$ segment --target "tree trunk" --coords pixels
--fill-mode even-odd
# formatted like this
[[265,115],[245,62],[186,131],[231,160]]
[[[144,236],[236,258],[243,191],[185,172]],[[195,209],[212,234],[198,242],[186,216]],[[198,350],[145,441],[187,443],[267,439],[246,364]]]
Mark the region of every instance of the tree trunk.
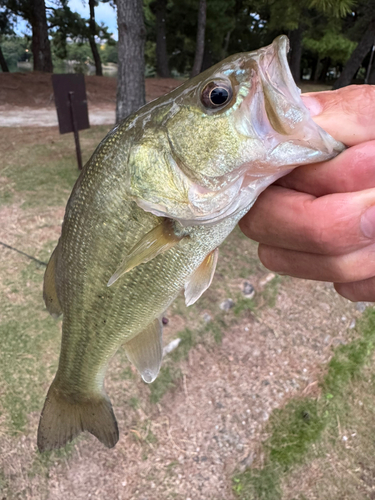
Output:
[[168,64],[168,59],[166,39],[166,6],[167,0],[156,0],[155,10],[156,20],[156,57],[157,61],[156,68],[158,76],[164,78],[169,78],[170,74]]
[[50,43],[48,38],[48,34],[45,3],[44,0],[31,0],[30,7],[30,22],[32,29],[32,47],[34,71],[53,72],[52,58],[51,55]]
[[145,104],[145,69],[144,50],[146,33],[143,16],[143,4],[142,0],[117,0],[118,34],[119,32],[118,49],[118,73],[117,96],[116,121],[119,122]]
[[224,44],[222,50],[222,55],[221,59],[225,59],[227,55],[228,51],[229,44],[230,38],[232,31],[233,30],[229,30],[226,35],[224,39]]
[[302,25],[299,25],[298,29],[291,31],[289,36],[290,42],[290,50],[289,63],[292,75],[296,83],[299,83],[301,76],[301,66],[302,46],[302,42],[303,34],[304,30]]
[[191,73],[192,78],[200,73],[203,59],[204,51],[205,38],[206,16],[206,0],[200,0],[199,2],[198,19],[197,34],[195,55],[193,67]]
[[327,73],[329,68],[331,64],[331,59],[330,57],[326,57],[322,59],[322,66],[319,77],[318,77],[317,81],[323,83],[325,82]]
[[212,56],[212,52],[210,48],[210,46],[208,42],[205,43],[203,58],[202,62],[201,69],[202,72],[209,68],[213,65]]
[[370,72],[368,83],[368,84],[372,84],[375,85],[375,64],[374,61]]
[[312,61],[311,66],[311,71],[309,80],[314,82],[317,71],[317,70],[319,63],[319,57],[318,57]]
[[371,20],[366,30],[358,44],[356,48],[347,62],[341,73],[340,77],[338,78],[333,86],[333,89],[337,89],[346,86],[350,84],[358,68],[367,54],[371,48],[374,41],[375,33],[375,17],[371,19]]
[[96,30],[95,15],[95,0],[89,0],[90,15],[89,22],[89,27],[90,35],[89,39],[90,47],[92,52],[96,70],[96,76],[102,76],[102,67],[100,55],[95,41]]
[[8,67],[2,51],[1,46],[0,47],[0,65],[3,72],[9,72],[9,68]]

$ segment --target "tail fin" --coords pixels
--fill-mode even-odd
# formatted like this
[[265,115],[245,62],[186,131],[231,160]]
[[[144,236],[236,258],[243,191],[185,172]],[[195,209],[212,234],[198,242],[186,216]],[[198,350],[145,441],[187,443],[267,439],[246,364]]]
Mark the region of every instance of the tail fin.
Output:
[[37,442],[39,451],[41,452],[58,448],[63,446],[84,431],[87,430],[100,440],[103,444],[109,448],[114,447],[119,438],[117,422],[112,407],[111,402],[105,394],[99,395],[81,402],[73,402],[68,400],[59,390],[55,381],[54,381],[49,389],[39,423]]

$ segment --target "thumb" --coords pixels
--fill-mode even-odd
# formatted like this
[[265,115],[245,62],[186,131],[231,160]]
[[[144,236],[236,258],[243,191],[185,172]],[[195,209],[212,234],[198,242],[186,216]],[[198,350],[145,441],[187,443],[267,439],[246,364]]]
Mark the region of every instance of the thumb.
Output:
[[304,94],[302,95],[302,99],[305,105],[309,110],[315,122],[337,140],[342,142],[349,147],[366,141],[375,140],[375,128],[374,124],[375,114],[375,86],[365,85],[353,85],[338,90]]

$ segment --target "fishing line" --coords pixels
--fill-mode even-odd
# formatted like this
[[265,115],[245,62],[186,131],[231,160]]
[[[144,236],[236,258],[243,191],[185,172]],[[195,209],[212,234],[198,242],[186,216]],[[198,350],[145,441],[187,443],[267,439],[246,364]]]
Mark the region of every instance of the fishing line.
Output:
[[7,248],[17,252],[22,255],[23,255],[32,260],[43,266],[47,266],[47,263],[40,260],[32,256],[31,256],[24,252],[15,248],[0,241],[0,244]]

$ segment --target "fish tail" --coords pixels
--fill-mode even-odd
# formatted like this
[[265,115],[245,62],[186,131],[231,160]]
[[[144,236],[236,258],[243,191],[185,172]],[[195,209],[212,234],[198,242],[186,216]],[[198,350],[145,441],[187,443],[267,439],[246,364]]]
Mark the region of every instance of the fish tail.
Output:
[[106,447],[111,448],[117,443],[119,436],[117,423],[110,400],[104,392],[97,394],[91,398],[87,398],[84,402],[73,401],[65,396],[59,389],[58,385],[55,380],[49,389],[39,423],[37,442],[38,448],[40,452],[60,448],[72,440],[82,432],[87,430],[101,441]]

